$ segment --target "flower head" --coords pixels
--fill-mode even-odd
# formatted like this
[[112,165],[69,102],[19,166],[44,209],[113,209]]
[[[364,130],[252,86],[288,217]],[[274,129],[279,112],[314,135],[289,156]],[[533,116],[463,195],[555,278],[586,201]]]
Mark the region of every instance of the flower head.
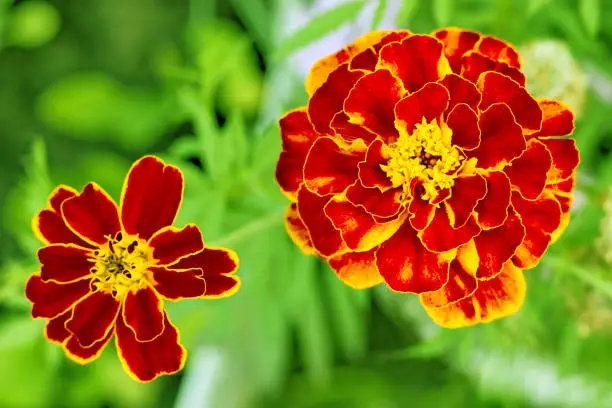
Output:
[[114,335],[118,355],[125,369],[137,381],[151,381],[160,375],[174,373],[182,369],[187,354],[180,342],[178,330],[172,325],[164,308],[164,300],[176,301],[185,298],[219,298],[235,293],[241,282],[233,275],[238,265],[237,255],[228,249],[205,247],[198,227],[192,224],[179,229],[171,226],[182,202],[183,178],[180,170],[153,156],[147,156],[137,161],[132,167],[125,181],[119,207],[96,183],[88,183],[80,193],[66,186],[58,186],[50,196],[48,208],[41,210],[32,221],[35,234],[46,245],[37,252],[42,269],[30,276],[25,289],[26,297],[33,303],[32,317],[47,319],[45,334],[48,340],[61,345],[67,356],[78,363],[85,364],[97,358]]
[[280,121],[283,146],[276,169],[277,182],[291,202],[286,215],[286,226],[291,237],[303,251],[326,259],[342,281],[358,289],[385,282],[394,291],[416,293],[432,319],[445,327],[458,327],[489,321],[514,313],[524,301],[525,285],[522,270],[534,267],[568,222],[578,156],[574,141],[566,136],[573,132],[573,115],[566,105],[555,100],[535,99],[527,92],[519,55],[512,46],[496,38],[450,27],[425,36],[403,31],[375,31],[314,64],[305,85],[310,97],[307,106],[287,113]]

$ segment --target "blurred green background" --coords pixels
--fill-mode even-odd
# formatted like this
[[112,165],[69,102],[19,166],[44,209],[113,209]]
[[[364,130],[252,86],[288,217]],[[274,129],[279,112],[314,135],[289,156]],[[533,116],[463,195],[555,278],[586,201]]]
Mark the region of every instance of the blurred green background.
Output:
[[[612,24],[612,0],[345,0],[52,0],[0,1],[0,206],[0,407],[196,407],[200,408],[310,407],[341,408],[466,407],[612,407],[612,119]],[[383,287],[358,292],[343,285],[322,262],[301,254],[287,238],[281,221],[286,203],[272,176],[281,141],[276,122],[284,111],[305,104],[304,76],[312,62],[374,28],[405,28],[424,33],[449,25],[471,28],[506,39],[521,47],[529,88],[536,96],[563,99],[577,112],[576,136],[582,156],[572,222],[562,239],[552,247],[539,267],[528,272],[528,299],[517,315],[491,324],[459,330],[441,330],[428,320],[414,296],[395,294]],[[203,230],[206,243],[234,248],[240,254],[243,285],[237,296],[217,301],[185,301],[167,306],[190,354],[185,371],[144,385],[132,382],[121,369],[112,344],[95,363],[82,367],[68,361],[58,347],[47,343],[42,336],[43,321],[32,321],[22,288],[28,275],[38,269],[35,254],[38,247],[29,223],[55,185],[62,182],[78,188],[95,179],[117,199],[126,172],[134,159],[152,152],[181,167],[186,175],[185,200],[177,223],[196,222]]]

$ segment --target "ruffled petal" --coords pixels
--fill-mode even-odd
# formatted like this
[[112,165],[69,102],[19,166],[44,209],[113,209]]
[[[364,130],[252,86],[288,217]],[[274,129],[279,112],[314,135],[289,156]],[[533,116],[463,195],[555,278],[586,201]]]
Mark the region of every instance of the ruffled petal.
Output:
[[448,116],[447,120],[447,124],[452,131],[452,144],[460,147],[465,150],[469,150],[477,148],[480,144],[480,130],[478,124],[478,115],[466,104],[462,103],[455,106]]
[[121,362],[125,370],[135,381],[148,382],[164,374],[173,374],[183,369],[187,354],[180,342],[178,330],[170,322],[166,313],[164,311],[164,332],[150,342],[139,342],[136,338],[134,333],[122,320],[118,318],[115,330],[117,351]]
[[314,92],[309,101],[308,106],[308,114],[315,130],[322,134],[331,134],[332,132],[330,125],[335,115],[343,110],[343,104],[349,93],[356,83],[365,73],[364,71],[357,71],[349,70],[348,63],[339,67],[329,75],[326,81]]
[[97,245],[102,245],[106,243],[109,236],[113,236],[121,230],[121,226],[116,205],[110,196],[99,186],[95,183],[88,183],[78,195],[64,201],[61,207],[62,216],[72,231],[88,242]]
[[186,256],[197,253],[204,248],[201,232],[195,224],[189,224],[181,229],[174,227],[166,227],[154,234],[149,241],[148,245],[152,250],[152,255],[159,265],[166,265],[171,264]]
[[194,269],[174,270],[161,267],[152,267],[148,269],[152,274],[154,285],[154,289],[162,296],[167,299],[174,301],[186,298],[193,298],[202,297],[206,291],[206,286],[201,269]]
[[392,189],[381,192],[377,187],[365,187],[358,182],[349,187],[346,192],[347,199],[354,205],[361,206],[370,214],[377,218],[381,218],[385,219],[397,216],[402,208],[401,195],[402,193],[400,189]]
[[238,268],[239,263],[237,254],[233,251],[224,248],[210,247],[206,247],[200,251],[186,257],[182,258],[177,262],[168,267],[172,269],[186,269],[199,268],[205,273],[230,274],[235,272]]
[[445,252],[458,247],[466,243],[479,233],[480,229],[474,218],[470,217],[464,225],[456,229],[451,226],[447,212],[441,207],[436,209],[433,219],[430,224],[419,234],[424,246],[434,252]]
[[352,59],[350,63],[351,69],[361,69],[369,71],[374,71],[377,65],[380,52],[381,49],[386,45],[393,42],[399,42],[413,34],[407,30],[396,30],[390,32],[369,48],[364,50],[354,57]]
[[47,321],[44,332],[47,339],[53,343],[61,345],[73,334],[65,328],[65,324],[67,320],[71,318],[72,313],[72,309],[71,309],[58,316]]
[[352,142],[357,139],[361,139],[367,146],[376,139],[377,135],[360,125],[356,124],[350,122],[351,118],[343,111],[337,113],[332,120],[331,124],[332,132],[335,132],[336,136],[340,136],[344,140],[348,142]]
[[109,293],[98,291],[86,297],[76,304],[73,311],[72,316],[66,323],[65,327],[75,336],[82,347],[89,347],[105,338],[112,329],[118,314],[121,302],[115,298]]
[[445,202],[445,204],[452,228],[458,228],[466,224],[468,220],[472,215],[479,201],[487,194],[486,181],[484,177],[479,175],[460,177],[456,178],[452,188],[451,195]]
[[490,71],[494,71],[507,76],[514,80],[521,86],[525,86],[526,80],[525,75],[518,69],[511,66],[505,62],[497,61],[479,53],[475,52],[468,52],[463,59],[463,71],[462,75],[469,80],[476,83],[481,74]]
[[455,251],[443,254],[434,253],[425,248],[418,237],[416,231],[408,224],[404,224],[393,236],[381,245],[376,253],[376,264],[382,276],[391,289],[401,292],[422,293],[440,289],[449,280],[449,266]]
[[482,99],[479,107],[482,112],[494,104],[499,103],[507,104],[510,108],[515,118],[517,123],[526,129],[535,130],[539,130],[541,126],[543,115],[539,105],[535,99],[529,94],[525,88],[510,78],[502,74],[495,72],[486,72],[478,79],[478,86],[482,93]]
[[361,140],[356,140],[350,144],[346,144],[340,140],[336,140],[330,137],[322,137],[315,142],[310,150],[306,159],[303,172],[305,185],[311,191],[319,195],[333,194],[342,192],[350,185],[356,182],[358,175],[358,163],[364,159],[367,147]]
[[81,299],[90,293],[90,284],[89,280],[80,280],[73,283],[65,284],[60,284],[52,281],[44,282],[39,274],[32,274],[26,283],[25,292],[26,298],[33,303],[32,312],[32,317],[37,318],[54,318],[70,308]]
[[462,62],[462,58],[465,53],[473,49],[481,37],[479,33],[456,28],[445,28],[434,32],[433,35],[444,43],[444,52],[449,62],[453,72],[458,74],[461,73]]
[[124,301],[122,316],[124,322],[134,333],[136,340],[142,342],[148,342],[153,340],[160,335],[164,330],[164,308],[162,300],[150,286],[145,286],[135,291],[129,290]]
[[428,200],[425,200],[421,198],[424,192],[424,187],[418,181],[414,180],[412,181],[411,190],[412,198],[408,206],[408,210],[411,215],[410,218],[410,222],[413,228],[420,231],[426,228],[432,221],[435,211],[436,206]]
[[524,197],[530,200],[536,199],[543,192],[547,179],[547,174],[551,168],[552,160],[547,148],[543,144],[533,138],[527,143],[527,148],[520,157],[513,160],[509,165],[504,168],[504,171],[509,178],[511,183],[520,193]]
[[362,185],[366,187],[375,187],[381,190],[385,190],[392,187],[392,183],[386,173],[382,170],[381,165],[385,164],[389,159],[384,150],[384,144],[382,140],[378,139],[370,144],[364,160],[358,164],[358,174]]
[[429,308],[437,308],[445,306],[449,304],[455,303],[473,294],[476,290],[478,286],[477,279],[465,269],[461,263],[455,258],[451,263],[448,283],[438,290],[433,292],[420,294],[420,299],[423,305]]
[[514,117],[509,107],[505,104],[496,104],[491,106],[479,116],[479,125],[481,133],[481,141],[479,147],[474,150],[465,153],[470,157],[478,158],[477,167],[484,168],[495,168],[500,167],[508,163],[515,158],[520,156],[526,148],[525,140],[523,136],[521,127],[514,121]]
[[486,174],[487,188],[487,194],[478,204],[475,210],[478,215],[478,223],[482,229],[488,229],[497,227],[503,224],[507,216],[507,210],[510,204],[511,191],[511,187],[509,179],[503,172],[494,171]]
[[482,54],[487,56],[497,62],[502,62],[507,64],[511,67],[519,69],[521,68],[520,57],[516,49],[506,42],[491,36],[483,36],[480,42],[476,45],[475,49]]
[[502,269],[504,264],[511,259],[519,245],[522,243],[525,236],[525,229],[515,211],[510,207],[508,210],[508,216],[505,222],[499,227],[483,231],[474,239],[479,258],[479,265],[476,273],[477,279],[490,279],[496,276]]
[[453,73],[446,76],[439,82],[446,87],[450,95],[449,111],[453,109],[458,104],[467,104],[472,110],[477,111],[481,98],[480,92],[475,84],[458,75]]
[[394,125],[394,108],[398,101],[403,97],[406,92],[400,80],[384,69],[380,69],[375,72],[367,74],[358,80],[354,87],[350,92],[344,103],[344,111],[350,117],[350,122],[361,126],[375,134],[380,136],[385,140],[395,139],[398,135]]
[[395,126],[399,132],[404,132],[411,135],[416,125],[422,123],[423,117],[428,122],[440,117],[445,112],[448,107],[450,97],[446,88],[438,83],[428,83],[416,92],[411,94],[398,102],[395,108]]
[[526,136],[529,138],[547,136],[563,136],[571,134],[575,128],[574,121],[574,116],[570,107],[566,104],[560,101],[544,99],[538,99],[538,103],[543,113],[543,117],[541,129]]
[[552,157],[552,165],[547,175],[548,183],[557,183],[573,176],[580,161],[579,152],[574,139],[539,139],[539,142],[543,143]]
[[364,252],[350,252],[336,257],[330,258],[329,263],[331,267],[342,282],[355,289],[364,289],[372,287],[384,281],[377,268],[375,254],[378,248],[374,248]]
[[121,219],[124,230],[130,235],[138,235],[141,239],[148,240],[154,233],[163,228],[172,225],[180,207],[183,195],[183,175],[179,168],[171,165],[167,165],[159,158],[152,156],[146,156],[134,163],[128,174],[124,183],[121,199]]
[[292,200],[296,198],[297,192],[303,180],[302,176],[303,168],[307,153],[314,142],[319,135],[314,129],[309,119],[305,107],[288,112],[279,122],[281,132],[282,144],[282,150],[279,157],[275,171],[276,179],[280,186],[282,191]]
[[308,231],[312,241],[313,245],[322,256],[332,256],[346,249],[346,245],[343,241],[339,231],[334,226],[331,221],[325,214],[323,210],[324,206],[331,200],[332,196],[322,197],[310,192],[307,188],[301,187],[298,193],[298,211],[300,218]]
[[309,255],[314,254],[316,251],[314,247],[308,231],[300,217],[298,212],[296,203],[291,203],[288,207],[284,219],[285,227],[291,239],[301,250],[304,254]]
[[90,276],[90,269],[96,264],[90,260],[90,250],[76,246],[59,244],[57,245],[49,245],[38,250],[38,258],[41,265],[40,277],[45,281],[52,280],[59,283],[67,283],[76,281]]
[[80,344],[76,336],[72,335],[66,342],[63,347],[66,356],[73,361],[79,364],[86,364],[91,362],[98,358],[111,339],[113,332],[111,331],[102,339],[94,343],[88,347],[85,347]]
[[490,322],[515,313],[523,304],[526,292],[526,285],[522,271],[514,266],[511,262],[507,262],[500,274],[491,280],[479,281],[477,290],[470,296],[460,301],[441,308],[431,308],[424,304],[425,309],[434,322],[446,328],[456,328],[474,325],[480,323]]
[[443,44],[439,41],[432,37],[427,35],[413,35],[400,42],[392,43],[387,45],[381,49],[377,69],[387,69],[403,82],[405,89],[410,92],[415,92],[427,83],[437,81],[442,78],[447,74],[451,73],[451,69],[448,62],[443,52]]

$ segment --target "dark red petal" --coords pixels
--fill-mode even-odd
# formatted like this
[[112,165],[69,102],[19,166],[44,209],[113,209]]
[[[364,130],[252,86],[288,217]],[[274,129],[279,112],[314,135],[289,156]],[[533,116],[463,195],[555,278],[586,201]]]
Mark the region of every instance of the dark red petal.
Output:
[[572,139],[539,139],[540,142],[544,144],[552,157],[552,166],[547,176],[549,182],[558,182],[569,178],[574,175],[576,169],[580,161],[579,153],[575,141]]
[[298,189],[302,182],[302,176],[303,168],[307,153],[318,136],[309,119],[305,107],[288,112],[279,122],[282,141],[282,152],[280,153],[275,172],[276,178],[283,192],[288,195],[291,199],[295,198]]
[[69,338],[64,345],[64,350],[67,357],[80,364],[86,364],[98,358],[110,340],[114,331],[110,331],[104,338],[88,347],[83,347],[74,335]]
[[431,308],[439,308],[458,301],[472,295],[475,291],[478,285],[476,278],[466,270],[458,260],[455,259],[451,262],[448,283],[438,290],[433,292],[425,293],[421,294],[420,298],[423,304]]
[[474,239],[479,258],[479,265],[476,275],[478,279],[489,279],[494,277],[502,270],[503,266],[514,254],[516,250],[522,242],[525,236],[525,229],[521,223],[520,219],[513,209],[509,207],[508,212],[508,216],[504,224],[499,227],[483,231]]
[[491,106],[479,116],[479,125],[481,133],[481,141],[479,147],[472,151],[466,152],[470,157],[474,157],[478,159],[477,167],[484,168],[491,168],[505,165],[515,158],[520,156],[525,149],[526,145],[521,128],[514,120],[514,116],[506,104],[496,104]]
[[562,102],[554,100],[540,99],[538,103],[543,113],[543,118],[542,125],[540,130],[527,136],[529,138],[547,136],[563,136],[571,134],[574,129],[574,116],[569,106]]
[[308,114],[315,130],[320,133],[325,134],[331,134],[332,132],[330,125],[335,115],[343,110],[343,105],[346,98],[358,79],[364,75],[364,71],[353,71],[349,70],[348,63],[339,67],[329,75],[327,79],[314,93],[311,97],[308,104]]
[[296,203],[291,203],[288,207],[284,219],[284,224],[289,236],[302,252],[307,255],[314,254],[316,251],[312,243],[309,233],[299,215]]
[[520,308],[524,301],[526,290],[526,285],[522,271],[508,262],[501,273],[496,277],[490,280],[479,281],[477,290],[470,296],[460,301],[441,308],[431,308],[424,305],[429,316],[438,324],[447,328],[458,328],[492,321],[513,314]]
[[476,149],[480,143],[480,130],[478,124],[478,115],[466,104],[461,103],[455,106],[448,116],[447,120],[447,124],[452,131],[452,144],[460,147],[465,150]]
[[231,275],[224,275],[211,273],[209,274],[204,273],[204,278],[206,286],[206,290],[203,297],[209,299],[216,299],[230,296],[237,292],[240,286],[241,282],[238,277]]
[[179,168],[171,165],[167,165],[159,158],[152,156],[146,156],[134,163],[125,180],[121,200],[121,218],[124,229],[129,235],[138,235],[141,239],[148,240],[154,233],[163,228],[172,225],[182,202],[183,190],[183,175]]
[[201,269],[206,273],[229,274],[235,272],[238,267],[238,258],[235,252],[223,248],[207,247],[200,251],[191,255],[181,259],[168,267],[172,269],[188,269],[197,268]]
[[504,103],[509,106],[518,124],[527,129],[535,130],[539,130],[542,123],[542,112],[536,100],[532,98],[525,88],[510,78],[502,74],[495,72],[488,72],[479,77],[478,86],[482,93],[482,99],[479,107],[482,112],[492,105],[498,103]]
[[194,298],[203,296],[206,290],[206,285],[203,277],[203,273],[201,269],[192,269],[174,270],[161,267],[150,267],[149,270],[152,274],[154,282],[154,288],[160,295],[167,299],[175,301],[185,298]]
[[55,188],[50,195],[48,199],[49,208],[53,211],[57,213],[61,213],[61,204],[68,199],[78,195],[78,192],[72,188],[64,185],[60,185]]
[[422,123],[423,117],[428,122],[440,117],[447,109],[450,98],[447,89],[443,86],[437,83],[428,83],[423,88],[399,101],[395,108],[396,126],[399,131],[411,134],[415,128],[415,125]]
[[432,222],[420,234],[423,245],[431,251],[436,252],[444,252],[458,247],[467,242],[479,233],[480,229],[474,218],[470,217],[466,224],[456,229],[452,228],[448,215],[442,207],[436,209]]
[[365,160],[358,164],[358,174],[362,184],[366,187],[378,187],[381,191],[392,187],[392,183],[386,173],[382,170],[381,165],[386,164],[389,158],[384,152],[384,144],[381,139],[377,139],[369,146],[366,155]]
[[376,137],[376,135],[362,126],[350,122],[350,117],[343,111],[337,113],[331,121],[332,132],[334,132],[344,140],[348,142],[351,142],[357,139],[361,139],[368,146]]
[[41,271],[40,276],[45,281],[52,280],[61,283],[66,283],[71,282],[85,278],[90,275],[90,269],[96,264],[89,259],[90,250],[70,245],[60,245],[49,245],[38,250],[38,258],[41,265]]
[[552,161],[551,156],[545,146],[536,139],[531,139],[527,145],[527,148],[520,157],[513,160],[509,165],[504,168],[504,171],[509,178],[512,185],[526,198],[532,200],[537,198],[542,192],[547,180],[547,174],[551,167]]
[[88,183],[80,194],[64,201],[61,207],[62,216],[70,228],[82,238],[91,243],[102,245],[106,243],[109,236],[115,236],[121,229],[116,205],[110,196],[95,183]]
[[486,174],[487,188],[487,194],[478,204],[475,210],[478,214],[478,223],[482,229],[488,229],[500,226],[506,219],[508,206],[510,205],[511,187],[509,179],[503,172],[493,171]]
[[58,316],[47,321],[45,328],[45,337],[50,341],[57,344],[63,344],[65,340],[71,336],[71,333],[66,329],[65,324],[67,320],[71,318],[72,313],[72,309],[71,309]]
[[472,215],[477,204],[487,193],[485,178],[479,175],[472,175],[474,176],[460,177],[456,178],[453,185],[451,195],[445,202],[452,228],[457,228],[466,224],[468,220]]
[[301,187],[298,193],[298,212],[302,221],[309,232],[313,245],[320,254],[324,256],[332,256],[345,249],[346,246],[341,237],[340,233],[324,213],[323,209],[326,204],[331,200],[331,196],[322,197],[310,192],[305,187]]
[[26,283],[25,292],[26,297],[33,303],[32,314],[33,317],[52,318],[57,316],[70,308],[82,298],[90,293],[90,282],[87,280],[80,280],[73,283],[65,284],[60,284],[52,281],[44,282],[39,274],[32,274]]
[[444,52],[449,61],[452,71],[458,74],[461,72],[462,58],[465,53],[473,49],[476,44],[480,39],[480,33],[454,28],[446,28],[434,32],[433,35],[444,43]]
[[435,206],[427,200],[421,199],[424,189],[421,184],[414,182],[412,184],[412,199],[408,207],[408,210],[411,215],[410,218],[410,222],[413,228],[420,231],[426,228],[431,222],[433,218],[436,206]]
[[98,291],[83,299],[75,305],[72,316],[66,323],[66,328],[75,335],[80,345],[84,347],[89,347],[95,343],[104,339],[113,327],[120,309],[121,302],[115,298],[109,293]]
[[344,103],[344,111],[350,118],[350,122],[361,126],[386,140],[395,139],[398,135],[394,125],[394,108],[397,102],[403,97],[406,92],[402,85],[401,81],[385,69],[380,69],[375,72],[366,75],[359,79],[349,94]]
[[349,286],[356,289],[363,289],[375,286],[384,281],[377,268],[375,254],[378,248],[374,248],[364,252],[352,252],[335,257],[329,260],[330,265],[340,280]]
[[154,234],[150,240],[148,246],[153,249],[152,255],[159,265],[166,265],[171,264],[186,256],[194,254],[198,252],[204,248],[201,232],[195,224],[190,224],[180,229],[173,227],[166,227]]
[[427,83],[437,81],[452,71],[443,53],[443,44],[433,37],[426,35],[413,35],[400,42],[390,43],[381,49],[379,59],[378,68],[387,69],[403,82],[405,89],[411,92],[415,92]]
[[324,209],[327,216],[331,221],[335,228],[339,230],[348,247],[353,250],[360,251],[368,250],[382,243],[395,233],[404,221],[403,219],[396,219],[384,224],[380,224],[362,207],[353,204],[345,199],[334,198],[328,202]]
[[401,292],[422,293],[440,289],[449,280],[449,265],[454,254],[439,254],[428,251],[422,244],[417,235],[416,231],[406,222],[393,236],[381,245],[376,254],[376,261],[379,272],[391,289]]
[[476,50],[498,62],[504,62],[515,68],[520,69],[520,58],[518,52],[509,44],[496,38],[489,36],[484,36],[476,46]]
[[361,206],[369,213],[377,217],[384,218],[388,218],[396,216],[402,208],[401,196],[402,192],[401,189],[392,189],[381,192],[377,187],[365,187],[358,182],[348,188],[346,192],[346,196],[350,202],[356,205]]
[[139,342],[130,328],[126,326],[122,319],[117,319],[115,331],[117,352],[124,368],[129,375],[138,382],[149,382],[164,374],[172,374],[181,370],[185,362],[187,353],[180,343],[178,330],[170,322],[166,313],[164,311],[164,330],[161,335],[149,342]]
[[324,137],[317,140],[313,145],[306,159],[303,172],[305,185],[309,190],[317,194],[322,195],[333,193],[339,193],[343,191],[357,180],[358,174],[358,163],[365,158],[365,153],[367,148],[361,140],[357,140],[349,145],[340,140],[335,140],[330,137]]
[[164,329],[163,301],[150,286],[145,286],[135,291],[129,290],[125,298],[122,315],[126,325],[133,330],[137,341],[146,342],[150,341],[161,335]]
[[488,71],[494,71],[507,76],[516,81],[519,85],[524,86],[526,81],[525,76],[520,70],[511,66],[504,62],[496,61],[486,56],[476,52],[470,52],[463,57],[463,71],[462,75],[469,80],[476,83],[481,74]]
[[439,82],[447,88],[450,96],[449,111],[453,109],[459,103],[467,104],[472,110],[477,111],[481,98],[480,92],[475,84],[456,74],[448,74]]

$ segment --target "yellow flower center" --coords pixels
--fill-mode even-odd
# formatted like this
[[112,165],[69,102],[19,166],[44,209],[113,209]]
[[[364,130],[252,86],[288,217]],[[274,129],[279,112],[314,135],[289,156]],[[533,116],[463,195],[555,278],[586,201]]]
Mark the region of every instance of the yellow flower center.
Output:
[[98,249],[93,252],[93,260],[95,264],[91,271],[94,276],[93,285],[99,290],[112,294],[115,298],[122,299],[129,290],[136,290],[145,284],[148,279],[147,267],[153,264],[153,259],[150,249],[145,241],[132,236],[124,236],[120,231],[115,238],[109,237],[107,246]]
[[461,153],[451,142],[452,131],[444,122],[440,126],[435,119],[428,124],[424,117],[421,123],[417,125],[413,133],[401,132],[397,141],[387,146],[387,153],[390,158],[386,165],[380,165],[395,187],[403,187],[403,199],[407,199],[411,194],[411,182],[415,177],[421,180],[424,190],[421,198],[425,200],[431,200],[436,197],[439,191],[450,188],[454,185],[457,170],[460,166],[464,158]]

